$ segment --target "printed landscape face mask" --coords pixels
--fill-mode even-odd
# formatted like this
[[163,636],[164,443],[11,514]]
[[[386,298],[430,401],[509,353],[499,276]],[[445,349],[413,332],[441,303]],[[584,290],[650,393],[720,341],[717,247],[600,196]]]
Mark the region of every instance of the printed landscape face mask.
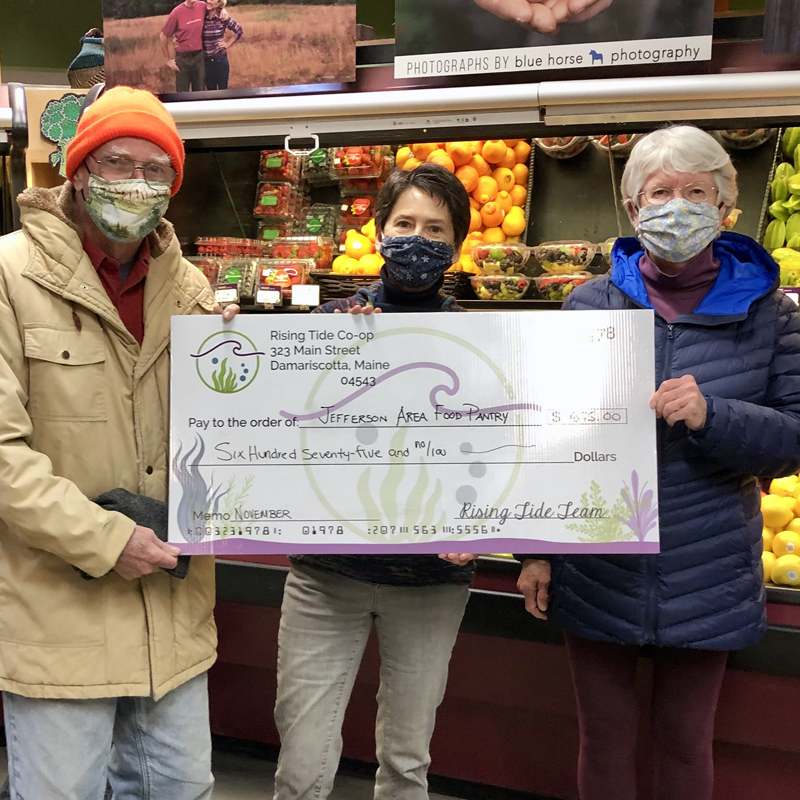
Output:
[[385,261],[385,266],[391,278],[400,285],[412,288],[419,288],[431,285],[440,279],[453,263],[454,247],[446,242],[434,241],[416,235],[410,236],[387,237],[381,241],[380,252]]
[[108,239],[120,243],[131,243],[142,239],[154,230],[163,216],[169,204],[171,191],[171,186],[167,184],[149,184],[143,179],[132,179],[109,181],[91,173],[88,182],[88,192],[85,196],[87,213],[98,228]]
[[718,237],[720,224],[719,209],[714,205],[707,203],[693,203],[683,198],[674,198],[665,204],[644,206],[639,212],[639,223],[637,234],[641,243],[652,255],[672,263],[686,262],[696,257]]

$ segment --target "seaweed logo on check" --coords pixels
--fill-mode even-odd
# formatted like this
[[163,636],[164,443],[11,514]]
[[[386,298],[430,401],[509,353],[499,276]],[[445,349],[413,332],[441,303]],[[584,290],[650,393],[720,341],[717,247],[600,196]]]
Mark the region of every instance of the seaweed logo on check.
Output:
[[258,374],[260,366],[260,357],[266,354],[258,350],[253,341],[243,334],[231,331],[222,331],[209,336],[192,356],[195,360],[198,375],[203,384],[214,392],[225,394],[234,394],[242,391],[252,384]]

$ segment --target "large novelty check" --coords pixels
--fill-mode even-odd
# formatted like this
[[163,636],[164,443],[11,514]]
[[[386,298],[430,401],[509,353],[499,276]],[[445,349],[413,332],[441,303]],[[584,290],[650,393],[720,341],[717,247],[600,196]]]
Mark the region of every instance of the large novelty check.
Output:
[[219,317],[173,318],[170,508],[170,539],[186,553],[418,553],[422,552],[653,553],[659,550],[655,418],[648,402],[654,390],[654,331],[651,311],[448,314],[241,316],[225,327]]

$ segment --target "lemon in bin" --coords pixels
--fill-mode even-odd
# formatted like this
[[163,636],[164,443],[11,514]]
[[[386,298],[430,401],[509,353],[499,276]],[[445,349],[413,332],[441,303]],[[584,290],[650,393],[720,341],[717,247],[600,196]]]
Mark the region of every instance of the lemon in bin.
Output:
[[789,586],[800,586],[800,556],[791,554],[782,556],[777,559],[772,567],[771,574],[772,582],[777,584]]
[[793,554],[800,555],[800,535],[791,531],[785,530],[775,534],[772,543],[772,550],[778,558],[788,554]]
[[762,531],[763,550],[772,552],[772,545],[774,537],[774,532],[765,526]]
[[795,516],[793,508],[789,506],[788,501],[791,501],[793,506],[796,501],[792,498],[779,497],[775,495],[767,495],[761,498],[761,508],[763,517],[764,525],[774,530],[782,530]]
[[762,563],[764,574],[764,582],[772,582],[772,571],[777,559],[773,552],[765,551],[762,555]]

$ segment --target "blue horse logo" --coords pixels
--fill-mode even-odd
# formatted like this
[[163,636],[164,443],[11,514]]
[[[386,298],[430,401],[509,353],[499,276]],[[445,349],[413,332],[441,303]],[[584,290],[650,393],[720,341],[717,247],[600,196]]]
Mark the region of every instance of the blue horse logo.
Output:
[[260,359],[265,353],[257,350],[255,344],[245,335],[231,331],[221,331],[210,336],[201,344],[197,353],[192,355],[196,362],[197,373],[204,385],[217,393],[232,394],[240,392],[252,384],[258,373],[260,365]]
[[602,53],[599,53],[593,49],[590,50],[590,55],[592,59],[592,66],[598,62],[601,64],[604,64],[604,57]]

